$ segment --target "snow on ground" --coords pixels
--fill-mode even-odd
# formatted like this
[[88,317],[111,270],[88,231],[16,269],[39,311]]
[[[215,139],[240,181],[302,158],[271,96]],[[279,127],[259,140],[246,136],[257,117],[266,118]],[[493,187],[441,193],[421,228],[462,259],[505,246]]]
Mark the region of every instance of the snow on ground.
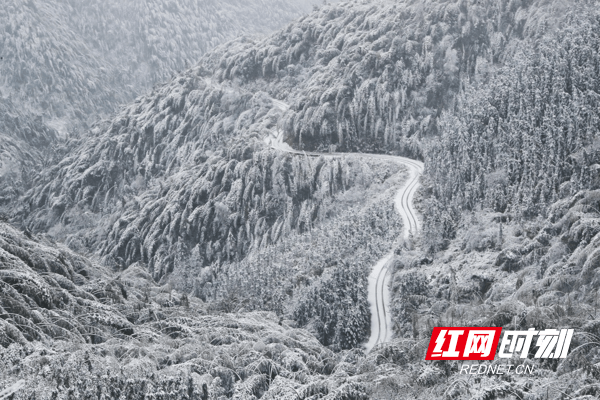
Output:
[[[388,342],[392,337],[392,328],[389,287],[390,280],[389,269],[390,262],[393,258],[393,251],[392,251],[377,262],[369,277],[368,297],[371,311],[371,335],[365,346],[368,353],[378,344]],[[418,234],[421,226],[413,202],[414,196],[419,186],[419,179],[423,171],[423,163],[419,161],[397,156],[374,154],[352,153],[359,156],[399,163],[407,167],[409,172],[409,177],[399,189],[394,200],[396,210],[400,215],[403,221],[403,236],[405,240],[410,240]],[[265,143],[275,149],[281,151],[299,155],[333,157],[346,155],[344,153],[327,153],[307,152],[295,150],[283,141],[283,132],[278,129],[265,138]],[[272,99],[274,105],[284,112],[289,109],[288,105],[281,101]]]

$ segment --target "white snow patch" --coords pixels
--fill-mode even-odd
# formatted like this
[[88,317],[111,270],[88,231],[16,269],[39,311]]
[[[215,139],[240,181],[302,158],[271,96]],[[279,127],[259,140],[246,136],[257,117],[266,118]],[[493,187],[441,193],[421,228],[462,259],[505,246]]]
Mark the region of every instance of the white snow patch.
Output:
[[57,132],[59,138],[63,140],[67,139],[69,135],[69,120],[66,118],[54,118],[46,123],[46,125],[53,129]]

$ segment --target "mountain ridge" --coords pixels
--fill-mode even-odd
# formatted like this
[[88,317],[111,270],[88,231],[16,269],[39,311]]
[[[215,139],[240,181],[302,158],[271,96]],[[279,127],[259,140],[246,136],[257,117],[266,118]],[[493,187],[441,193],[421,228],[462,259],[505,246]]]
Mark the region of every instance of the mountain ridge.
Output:
[[[156,84],[175,75],[216,45],[239,35],[260,36],[268,33],[310,9],[311,1],[283,2],[279,0],[267,0],[258,6],[235,0],[220,2],[204,0],[201,4],[193,1],[174,2],[165,0],[154,0],[137,4],[118,1],[77,3],[67,0],[53,0],[42,2],[35,0],[8,0],[0,12],[0,28],[4,33],[0,46],[0,97],[3,103],[1,136],[19,151],[10,155],[3,149],[0,160],[2,164],[16,163],[11,174],[2,173],[0,177],[16,193],[3,195],[3,203],[15,201],[17,197],[31,187],[34,174],[19,172],[38,169],[61,159],[65,152],[77,146],[85,132],[101,118],[106,118]],[[19,129],[11,129],[11,115],[18,115],[23,125],[38,125],[50,143],[40,143],[24,139]],[[269,17],[265,23],[254,24],[259,15]]]
[[[7,218],[33,237],[45,235],[94,260],[100,270],[140,284],[131,291],[144,306],[131,326],[153,336],[169,316],[187,312],[182,297],[209,316],[168,326],[168,334],[185,336],[196,345],[230,346],[213,358],[185,360],[176,350],[156,349],[158,370],[170,374],[168,367],[201,369],[210,397],[265,398],[483,398],[590,398],[598,395],[598,275],[599,259],[598,148],[599,17],[592,1],[459,1],[355,2],[326,5],[264,40],[242,38],[223,44],[201,58],[197,64],[123,108],[115,117],[99,122],[63,159],[45,170]],[[424,352],[434,326],[493,326],[516,329],[575,328],[571,352],[565,360],[528,359],[537,372],[532,376],[460,376],[458,362],[424,362]],[[423,220],[423,233],[413,242],[397,240],[404,228],[390,204],[405,175],[400,167],[350,154],[338,158],[289,156],[268,148],[267,138],[277,131],[295,152],[364,152],[410,156],[424,160],[426,170],[415,198]],[[269,319],[260,329],[277,332],[268,347],[287,342],[282,331],[297,329],[320,355],[317,362],[295,350],[280,358],[273,352],[247,364],[231,330],[218,340],[196,324],[236,330],[235,319]],[[368,336],[367,277],[371,267],[392,248],[390,293],[394,341],[377,346],[366,356],[359,348]],[[98,348],[126,357],[119,334],[101,324],[110,343]],[[191,373],[180,375],[176,397],[189,388],[184,382],[204,382]],[[263,354],[255,336],[242,345]],[[127,349],[142,354],[148,347],[137,343]],[[121,297],[114,282],[108,296]],[[13,290],[22,290],[22,285],[10,281]],[[204,397],[201,383],[193,391]],[[274,368],[288,375],[274,376]]]

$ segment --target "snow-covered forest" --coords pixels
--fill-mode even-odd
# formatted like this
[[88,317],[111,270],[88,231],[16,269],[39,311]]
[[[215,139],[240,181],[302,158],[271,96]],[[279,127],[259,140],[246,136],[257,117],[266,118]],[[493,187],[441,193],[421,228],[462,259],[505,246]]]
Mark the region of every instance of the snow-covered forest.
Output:
[[194,64],[207,51],[224,42],[243,35],[249,38],[260,37],[272,32],[311,10],[312,0],[243,2],[234,0],[173,1],[157,0],[138,2],[133,1],[5,0],[0,8],[0,29],[3,33],[0,43],[0,106],[3,111],[0,123],[7,125],[0,132],[1,173],[0,204],[13,200],[32,184],[28,171],[41,169],[59,160],[75,144],[65,144],[65,139],[76,140],[102,117],[110,116],[124,104]]
[[[600,395],[600,269],[600,13],[594,0],[366,0],[318,4],[308,1],[115,1],[97,2],[10,0],[0,10],[0,157],[0,371],[0,398],[247,399],[508,399],[595,398]],[[514,329],[570,328],[576,331],[567,359],[525,360],[536,368],[533,376],[459,375],[459,362],[423,360],[434,326],[495,326]],[[363,347],[371,332],[367,278],[376,263],[389,253],[392,339],[368,352]],[[354,153],[400,155],[425,162],[415,205],[422,230],[403,238],[403,221],[394,208],[394,198],[408,177],[407,169],[384,158],[367,158]],[[282,137],[281,148],[272,148],[266,138]],[[300,153],[280,151],[286,145]]]

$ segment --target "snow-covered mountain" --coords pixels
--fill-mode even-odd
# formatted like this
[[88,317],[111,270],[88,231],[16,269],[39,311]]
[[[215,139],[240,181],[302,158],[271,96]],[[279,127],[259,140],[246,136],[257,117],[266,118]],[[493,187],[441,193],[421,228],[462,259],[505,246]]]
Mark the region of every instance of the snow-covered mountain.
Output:
[[25,108],[40,112],[51,123],[58,125],[63,117],[67,117],[66,125],[73,124],[73,119],[93,124],[98,116],[113,112],[123,103],[195,62],[201,56],[215,46],[240,35],[263,36],[279,28],[310,9],[310,1],[287,2],[272,0],[259,2],[223,1],[173,1],[155,0],[143,2],[107,1],[76,2],[64,0],[38,1],[7,0],[0,12],[0,25],[4,33],[0,54],[2,58],[0,69],[2,97],[28,101]]
[[[327,6],[267,39],[256,42],[240,39],[218,48],[206,56],[194,67],[123,109],[118,116],[95,127],[82,145],[72,151],[60,164],[46,172],[28,197],[31,210],[24,210],[35,229],[49,229],[58,222],[67,225],[69,212],[83,206],[96,213],[129,203],[123,197],[152,193],[152,199],[177,192],[177,201],[167,201],[168,209],[176,203],[189,210],[182,215],[187,219],[193,210],[217,196],[214,186],[225,178],[224,191],[237,190],[243,198],[246,182],[240,188],[234,182],[248,179],[247,170],[255,165],[260,171],[260,197],[267,193],[276,196],[262,177],[274,162],[256,160],[256,154],[264,151],[263,138],[274,130],[282,129],[287,142],[297,147],[319,148],[333,144],[339,149],[384,150],[421,155],[421,139],[438,131],[438,115],[455,103],[456,91],[471,80],[483,79],[483,64],[493,69],[518,46],[506,44],[541,35],[539,15],[555,15],[541,12],[539,7],[464,5],[465,9],[453,3],[427,3],[427,10],[415,3],[376,3],[372,4],[354,3]],[[152,264],[158,245],[140,225],[135,228],[144,232],[141,237],[128,228],[130,222],[119,222],[119,228],[103,228],[113,231],[111,240],[100,239],[105,254],[117,252],[125,266],[140,259]],[[204,176],[208,186],[195,195],[191,189],[199,176]],[[291,105],[290,111],[283,112],[272,99],[284,100]],[[489,14],[502,23],[483,26],[482,18]],[[152,225],[161,211],[154,211],[151,218],[140,217]],[[164,219],[165,224],[175,223],[179,227],[181,217]],[[264,216],[269,229],[275,221],[267,212]],[[224,225],[246,225],[247,217],[242,214],[242,220]],[[239,213],[238,207],[228,206],[228,213]],[[290,196],[309,196],[297,189]],[[374,21],[385,23],[374,31]],[[304,174],[294,170],[293,177],[297,179]],[[537,24],[528,22],[527,15],[532,15]],[[144,206],[149,207],[149,198],[144,198]],[[136,245],[128,245],[134,236]],[[480,28],[470,30],[475,22]],[[207,256],[206,263],[216,260]]]
[[[131,307],[147,319],[126,318],[134,332],[141,329],[161,345],[125,345],[112,324],[97,323],[107,342],[91,349],[124,358],[128,368],[146,357],[167,391],[167,376],[178,376],[177,391],[189,383],[201,398],[446,398],[543,398],[598,395],[599,358],[596,354],[599,241],[600,237],[599,168],[600,19],[592,1],[381,1],[326,4],[267,38],[241,37],[212,49],[187,68],[81,134],[65,149],[57,147],[25,195],[3,184],[4,197],[12,199],[5,218],[33,237],[26,240],[15,228],[5,227],[3,235],[36,254],[70,254],[99,275],[67,278],[103,303],[98,287],[113,287],[118,296],[109,313],[127,316]],[[577,329],[571,348],[587,348],[563,361],[528,360],[540,371],[536,379],[481,376],[477,382],[460,377],[456,362],[424,362],[424,352],[434,326],[502,326],[516,329],[566,327]],[[400,165],[356,155],[314,157],[301,151],[398,154],[422,159],[426,165],[416,203],[423,229],[417,237],[402,238],[402,223],[393,208],[393,198],[408,176]],[[392,250],[390,292],[394,339],[365,355],[360,348],[369,335],[368,276],[373,265]],[[58,132],[13,117],[11,125],[24,141],[50,142]],[[160,80],[171,66],[139,57],[128,63],[142,80]],[[104,25],[77,21],[72,32],[115,32],[116,36],[138,35],[141,25],[110,28],[110,17]],[[167,290],[197,307],[190,317],[183,302],[151,321]],[[173,348],[185,346],[183,351],[166,349],[163,323],[173,312],[181,326]],[[120,298],[111,274],[129,282],[142,306]],[[102,43],[88,46],[91,53],[105,51],[105,61],[122,53]],[[26,160],[8,140],[0,145],[5,154]],[[166,50],[177,37],[162,34],[155,47]],[[41,280],[42,270],[26,263],[18,268]],[[26,327],[36,322],[27,307],[45,307],[28,302],[23,312]],[[220,346],[208,359],[192,346]],[[9,322],[13,335],[27,335],[20,321]],[[203,324],[216,327],[227,339],[213,338]],[[230,329],[233,324],[252,337],[240,340]],[[291,330],[304,337],[290,341],[280,335]],[[187,3],[165,4],[165,16]],[[6,285],[23,292],[21,281],[9,280]],[[19,349],[42,340],[24,337]],[[15,110],[16,99],[5,99],[6,110]],[[264,348],[283,342],[280,354]],[[119,42],[123,49],[137,48],[134,42]],[[69,309],[66,319],[78,319],[77,310]],[[327,356],[337,360],[334,368],[324,364]],[[50,359],[62,361],[63,347]],[[246,363],[242,347],[255,357]],[[130,94],[113,86],[118,97]],[[47,384],[58,389],[63,380]]]
[[[202,55],[219,44],[240,36],[260,37],[270,33],[310,10],[311,0],[288,1],[268,0],[257,2],[229,1],[172,1],[156,0],[140,2],[114,1],[93,1],[77,2],[65,0],[36,1],[6,0],[0,9],[0,90],[3,112],[0,116],[0,123],[6,126],[0,132],[4,140],[0,161],[0,180],[18,192],[29,186],[32,170],[38,171],[59,153],[65,139],[78,136],[101,117],[111,115],[122,105],[196,62]],[[19,128],[10,128],[14,124],[40,126],[34,130],[51,141],[42,143],[24,140]],[[15,197],[4,192],[2,198],[6,201]],[[2,172],[11,165],[11,174]]]
[[0,380],[3,387],[2,395],[17,398],[118,398],[209,399],[223,397],[282,399],[296,393],[306,398],[313,396],[366,396],[365,383],[358,381],[344,381],[343,375],[356,354],[337,354],[323,346],[309,332],[282,324],[274,313],[260,312],[227,315],[217,314],[199,299],[174,290],[169,285],[159,287],[141,265],[131,267],[116,276],[105,268],[45,238],[18,231],[0,221],[1,294],[0,299],[0,369],[5,373]]
[[[60,153],[57,143],[57,132],[44,124],[41,117],[33,118],[18,107],[9,99],[0,98],[0,149],[0,207],[9,205],[21,195],[35,176],[40,167],[52,165],[56,161],[55,157]],[[38,150],[46,149],[42,152]]]

